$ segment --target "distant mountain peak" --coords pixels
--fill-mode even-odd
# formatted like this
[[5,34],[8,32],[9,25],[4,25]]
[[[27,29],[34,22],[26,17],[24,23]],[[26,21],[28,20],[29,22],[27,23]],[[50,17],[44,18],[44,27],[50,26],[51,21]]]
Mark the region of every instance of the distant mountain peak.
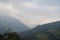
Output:
[[[3,31],[5,30],[6,31],[6,29],[11,28],[13,31],[16,31],[16,32],[21,32],[21,31],[29,30],[30,28],[19,20],[13,17],[11,17],[7,15],[4,15],[4,16],[0,16],[0,29]],[[3,28],[1,29],[1,28]],[[3,29],[3,30],[2,29]]]

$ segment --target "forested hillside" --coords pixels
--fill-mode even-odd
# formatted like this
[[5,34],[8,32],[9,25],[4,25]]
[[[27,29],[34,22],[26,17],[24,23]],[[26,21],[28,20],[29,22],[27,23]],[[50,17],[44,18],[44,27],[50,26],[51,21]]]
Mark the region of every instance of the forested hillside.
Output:
[[42,25],[37,25],[34,29],[23,32],[20,33],[23,37],[24,40],[60,40],[60,21],[58,21],[56,22],[50,23]]

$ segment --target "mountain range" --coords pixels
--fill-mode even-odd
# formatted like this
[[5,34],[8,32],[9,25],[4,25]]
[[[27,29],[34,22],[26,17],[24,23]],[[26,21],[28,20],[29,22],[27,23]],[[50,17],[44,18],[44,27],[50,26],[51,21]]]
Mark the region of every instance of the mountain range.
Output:
[[15,18],[10,16],[4,15],[5,16],[0,16],[0,33],[2,33],[8,30],[9,28],[13,30],[11,31],[19,32],[31,29],[29,27],[19,20]]
[[[55,40],[55,38],[59,38],[60,37],[55,36],[59,34],[60,30],[60,21],[56,21],[56,22],[49,23],[41,25],[38,25],[34,28],[33,29],[22,32],[20,32],[21,37],[22,36],[24,40],[36,40],[35,37],[35,36],[39,34],[48,35],[48,36],[51,40]],[[57,32],[58,34],[56,34]]]
[[23,37],[24,36],[32,34],[37,33],[41,31],[47,31],[52,30],[56,30],[60,31],[60,21],[56,21],[56,22],[49,23],[41,25],[38,25],[34,28],[30,30],[25,31],[20,33]]
[[[43,37],[44,37],[44,35],[49,37],[49,40],[60,40],[60,35],[59,37],[60,33],[60,21],[58,21],[54,22],[41,25],[37,25],[36,27],[32,29],[30,28],[22,22],[19,20],[15,18],[10,16],[4,15],[5,16],[0,16],[0,33],[4,33],[5,32],[9,29],[12,29],[13,32],[18,32],[24,40],[36,40],[36,35]],[[42,33],[43,36],[41,36]],[[40,38],[40,37],[39,36],[39,38]]]

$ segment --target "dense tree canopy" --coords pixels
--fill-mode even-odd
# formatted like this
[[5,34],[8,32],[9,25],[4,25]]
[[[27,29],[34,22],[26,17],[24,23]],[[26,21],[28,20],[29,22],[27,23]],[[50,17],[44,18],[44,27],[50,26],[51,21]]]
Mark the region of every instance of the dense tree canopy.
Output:
[[19,34],[18,36],[18,33],[14,32],[13,32],[9,33],[0,34],[0,40],[22,40]]

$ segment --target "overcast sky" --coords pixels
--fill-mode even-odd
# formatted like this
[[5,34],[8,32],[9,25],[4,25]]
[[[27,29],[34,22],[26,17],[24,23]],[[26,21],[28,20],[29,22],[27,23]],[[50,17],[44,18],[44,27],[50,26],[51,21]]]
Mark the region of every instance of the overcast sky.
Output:
[[24,23],[29,26],[34,26],[40,24],[40,25],[43,24],[52,22],[56,21],[60,21],[60,0],[0,0],[0,15],[8,15],[14,17],[18,19]]

